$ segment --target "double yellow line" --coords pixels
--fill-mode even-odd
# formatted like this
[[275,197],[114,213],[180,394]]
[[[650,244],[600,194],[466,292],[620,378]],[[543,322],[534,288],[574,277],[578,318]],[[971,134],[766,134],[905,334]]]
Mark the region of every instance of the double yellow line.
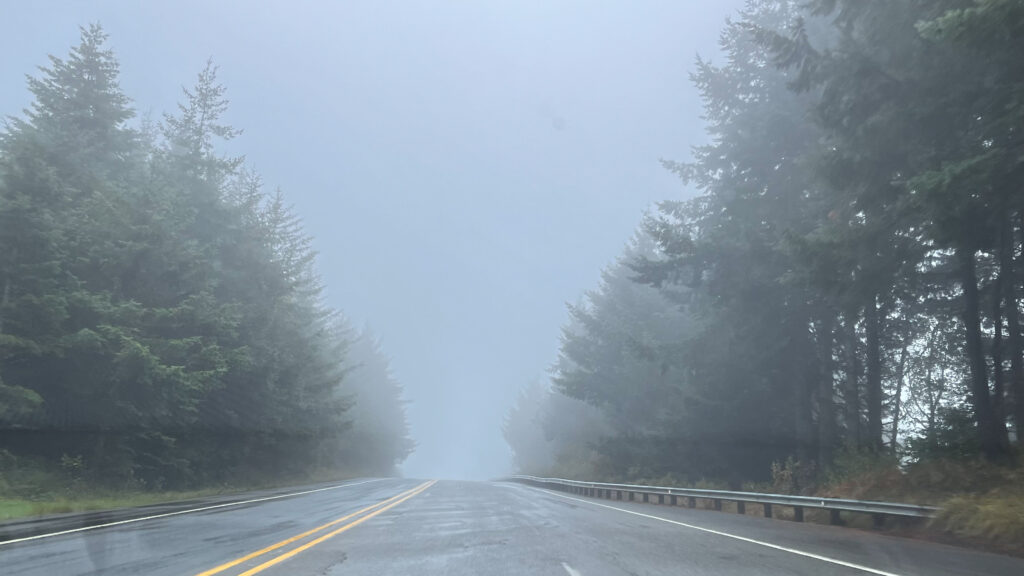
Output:
[[436,481],[427,481],[412,489],[403,492],[377,503],[307,531],[208,570],[200,573],[195,576],[212,576],[253,559],[264,555],[332,527],[343,524],[333,530],[243,572],[238,576],[252,576],[269,568],[368,520],[421,493],[433,485]]

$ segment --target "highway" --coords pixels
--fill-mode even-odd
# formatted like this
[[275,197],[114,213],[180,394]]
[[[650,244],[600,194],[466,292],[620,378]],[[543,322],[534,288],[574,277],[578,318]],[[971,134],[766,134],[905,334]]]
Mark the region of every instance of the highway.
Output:
[[443,574],[481,576],[508,574],[567,576],[680,574],[685,575],[905,575],[1024,575],[1024,560],[852,529],[660,505],[583,498],[510,483],[378,479],[351,481],[338,486],[294,496],[251,502],[0,544],[0,575],[97,575],[352,576]]

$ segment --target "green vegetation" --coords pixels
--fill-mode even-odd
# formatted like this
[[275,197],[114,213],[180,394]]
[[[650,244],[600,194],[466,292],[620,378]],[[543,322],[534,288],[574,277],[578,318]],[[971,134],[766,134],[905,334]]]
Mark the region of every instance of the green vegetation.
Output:
[[1024,4],[1016,0],[752,0],[721,32],[722,63],[698,59],[691,77],[703,96],[709,143],[695,149],[691,162],[664,162],[694,193],[692,200],[664,202],[646,218],[622,256],[604,272],[600,286],[570,309],[550,384],[527,387],[506,421],[505,435],[523,471],[615,480],[662,479],[689,485],[702,480],[737,488],[934,503],[948,508],[934,526],[955,535],[995,542],[1021,541],[1019,442],[1024,416],[1024,335],[1021,330],[1021,290],[1024,285],[1024,166],[1022,159]]
[[3,473],[0,477],[0,521],[40,515],[112,509],[191,500],[213,496],[237,494],[258,490],[307,485],[312,483],[340,481],[349,478],[374,474],[380,470],[376,463],[363,463],[359,469],[354,464],[343,473],[334,468],[320,469],[308,469],[293,475],[280,475],[251,478],[234,478],[219,484],[193,489],[161,490],[138,486],[117,486],[107,482],[85,481],[81,475],[81,458],[64,458],[56,465],[41,458],[18,466],[12,464],[13,456],[8,452],[0,452],[0,461],[4,462]]
[[22,116],[11,117],[0,137],[0,496],[15,513],[131,503],[204,492],[211,487],[248,487],[305,478],[315,472],[388,474],[411,451],[399,386],[389,374],[387,358],[371,334],[353,331],[342,315],[324,304],[310,237],[279,191],[268,195],[259,176],[237,158],[222,155],[216,147],[239,133],[222,121],[228,102],[209,62],[176,110],[157,123],[136,120],[131,102],[118,86],[118,64],[99,25],[82,29],[81,42],[64,58],[53,57],[27,84],[35,100]]
[[0,500],[0,521],[43,515],[104,510],[188,501],[214,496],[240,494],[257,490],[307,485],[311,483],[343,480],[360,474],[342,475],[335,471],[311,471],[303,475],[290,478],[284,477],[248,482],[243,481],[191,490],[121,490],[66,482],[58,475],[42,474],[35,470],[26,478],[31,484],[16,486],[7,485]]
[[70,496],[60,496],[59,487],[57,487],[58,492],[49,496],[44,500],[4,499],[0,500],[0,521],[43,515],[93,511],[142,506],[161,503],[180,501],[240,491],[236,489],[210,489],[187,491],[110,493]]

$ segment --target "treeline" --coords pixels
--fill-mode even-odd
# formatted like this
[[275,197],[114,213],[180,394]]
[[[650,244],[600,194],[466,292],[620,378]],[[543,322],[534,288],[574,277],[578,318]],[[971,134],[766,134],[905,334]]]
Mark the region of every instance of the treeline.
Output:
[[136,122],[130,99],[118,87],[118,64],[99,25],[82,29],[81,41],[66,58],[52,57],[27,84],[35,100],[22,115],[9,118],[0,140],[0,482],[27,467],[51,469],[89,485],[166,489],[299,476],[318,470],[386,475],[411,451],[399,387],[387,371],[387,360],[371,334],[359,334],[324,302],[310,238],[280,192],[267,193],[259,175],[243,166],[243,159],[221,155],[216,146],[240,133],[222,121],[228,104],[212,63],[206,66],[175,112],[156,122]]
[[[625,254],[605,272],[601,285],[570,311],[550,389],[535,385],[509,414],[505,430],[522,470],[568,470],[615,478],[674,476],[740,482],[766,479],[773,463],[792,459],[824,472],[841,452],[875,453],[905,462],[983,455],[994,462],[1011,462],[1024,415],[1024,369],[1022,365],[1021,290],[1024,279],[1024,2],[1017,0],[752,0],[721,32],[722,64],[698,59],[692,79],[702,95],[710,144],[696,148],[692,162],[665,162],[696,194],[693,200],[666,202],[647,217]],[[567,399],[583,403],[600,415],[573,430],[580,441],[567,440]],[[529,421],[542,439],[521,433]]]

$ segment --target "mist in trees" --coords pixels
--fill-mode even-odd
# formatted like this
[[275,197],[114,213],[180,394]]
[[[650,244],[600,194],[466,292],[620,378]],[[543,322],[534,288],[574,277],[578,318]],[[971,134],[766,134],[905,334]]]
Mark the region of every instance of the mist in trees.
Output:
[[[236,153],[246,139],[228,122],[227,95],[211,63],[167,115],[140,115],[119,87],[118,64],[98,28],[86,28],[81,44],[28,79],[33,104],[7,121],[0,140],[0,441],[20,465],[69,466],[82,475],[145,486],[189,486],[256,474],[302,473],[322,467],[388,473],[412,450],[397,375],[416,379],[417,473],[491,476],[504,459],[496,407],[513,398],[506,382],[524,382],[550,358],[550,373],[524,391],[502,429],[521,468],[634,478],[673,475],[744,482],[790,456],[826,469],[839,453],[859,449],[906,462],[942,453],[1012,461],[1024,410],[1019,298],[1022,283],[1020,3],[1011,0],[797,1],[753,1],[721,30],[721,55],[698,59],[691,68],[708,138],[687,160],[676,144],[692,140],[691,127],[662,108],[688,95],[668,82],[684,49],[666,48],[667,26],[652,26],[650,14],[618,8],[592,18],[508,8],[468,13],[474,27],[450,17],[413,25],[416,12],[392,17],[416,37],[404,44],[369,32],[331,53],[346,81],[319,76],[293,89],[319,116],[267,105],[249,118],[288,112],[289,130],[259,136],[274,164],[307,177],[288,194],[329,194],[303,213],[325,240],[312,239],[295,208]],[[328,303],[313,246],[365,266],[330,265],[334,304],[354,300],[353,317],[368,310],[394,357]],[[604,242],[627,240],[631,207],[666,195],[676,175],[685,183],[681,197],[652,207],[618,256]],[[557,351],[551,312],[597,277],[597,261],[611,262],[592,291],[570,306]],[[272,77],[293,79],[304,70],[289,51]],[[380,69],[348,53],[362,44],[376,46]],[[474,75],[493,66],[507,51],[514,74]],[[524,44],[538,33],[564,31],[548,44]],[[315,49],[306,49],[313,67],[333,70]],[[351,289],[338,299],[337,279],[351,272]],[[380,14],[365,5],[356,15],[379,24]],[[675,141],[656,130],[678,124]],[[608,43],[602,25],[624,36]],[[687,22],[709,15],[688,7]],[[307,90],[322,81],[337,89]]]
[[347,363],[342,390],[352,404],[348,414],[353,427],[343,436],[339,458],[344,462],[358,463],[374,473],[397,475],[397,467],[415,448],[414,442],[410,439],[408,426],[405,418],[401,384],[394,377],[390,368],[390,361],[377,338],[369,328],[363,328],[351,343],[346,353]]
[[[994,462],[1011,462],[1024,414],[1020,291],[1024,280],[1024,161],[1020,129],[1024,106],[1024,80],[1018,60],[1024,50],[1024,4],[1014,0],[816,0],[812,2],[753,0],[721,30],[722,63],[698,59],[690,78],[702,94],[709,144],[695,148],[692,161],[664,162],[696,195],[691,200],[662,202],[643,222],[620,258],[605,270],[599,287],[570,309],[548,389],[527,388],[506,421],[506,435],[522,471],[613,478],[709,478],[737,484],[767,477],[772,463],[792,458],[827,471],[838,451],[864,451],[913,462],[932,457],[985,457]],[[568,413],[551,415],[554,398],[574,399],[596,410],[603,427],[582,435],[572,449],[589,455],[583,467],[561,468],[553,456],[566,448],[538,441],[527,422],[572,420]]]
[[354,332],[341,313],[325,305],[310,237],[280,191],[268,191],[259,175],[238,158],[220,153],[221,144],[240,133],[222,120],[228,103],[215,66],[209,62],[182,96],[179,107],[156,122],[138,119],[131,101],[119,88],[119,64],[98,24],[82,28],[80,43],[65,57],[52,57],[27,83],[35,101],[23,114],[11,116],[0,137],[0,442],[4,466],[56,469],[72,461],[76,478],[91,483],[122,487],[177,488],[260,478],[298,477],[319,470],[386,475],[411,452],[400,386],[387,370],[387,359],[372,335]]

